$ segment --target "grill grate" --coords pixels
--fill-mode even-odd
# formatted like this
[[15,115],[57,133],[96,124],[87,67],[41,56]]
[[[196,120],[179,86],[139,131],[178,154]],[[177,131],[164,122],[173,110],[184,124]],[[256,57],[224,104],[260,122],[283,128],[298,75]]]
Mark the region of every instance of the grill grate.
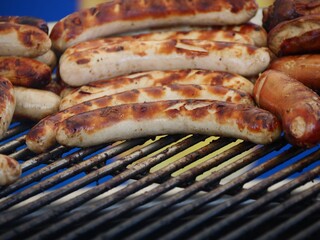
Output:
[[255,238],[260,239],[310,239],[319,237],[319,217],[320,203],[317,198],[320,191],[319,175],[320,171],[320,146],[305,150],[290,146],[283,138],[267,147],[228,138],[218,138],[196,135],[184,136],[180,135],[135,139],[83,149],[78,148],[70,149],[59,145],[47,153],[35,155],[26,148],[25,135],[32,124],[13,123],[0,145],[0,153],[8,154],[22,162],[23,177],[10,186],[0,188],[0,239],[60,239],[78,239],[82,237],[97,239],[125,238],[130,239],[206,239],[210,238],[239,239]]

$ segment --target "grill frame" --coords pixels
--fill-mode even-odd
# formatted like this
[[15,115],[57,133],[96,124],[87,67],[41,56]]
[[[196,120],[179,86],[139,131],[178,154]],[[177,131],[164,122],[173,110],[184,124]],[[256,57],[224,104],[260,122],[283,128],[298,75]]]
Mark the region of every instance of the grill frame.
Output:
[[[319,172],[320,146],[307,150],[290,146],[283,138],[270,145],[262,146],[227,138],[213,138],[198,135],[186,136],[182,135],[135,139],[83,149],[73,149],[57,146],[50,152],[38,155],[31,153],[25,146],[25,135],[32,124],[22,123],[12,125],[0,146],[0,152],[16,158],[21,162],[24,176],[11,186],[0,188],[0,239],[19,239],[22,235],[32,239],[55,238],[72,239],[87,236],[97,239],[121,238],[140,239],[156,236],[162,239],[206,239],[213,236],[224,236],[228,239],[238,239],[247,234],[250,229],[254,229],[267,221],[284,218],[289,208],[297,207],[298,203],[311,203],[304,209],[299,209],[296,214],[265,232],[261,232],[261,239],[275,238],[286,235],[296,226],[311,216],[316,220],[319,215],[320,203],[316,198],[320,191],[318,180]],[[317,236],[319,221],[314,220],[295,235],[296,239]],[[173,157],[176,159],[159,169],[149,170]],[[268,189],[284,179],[288,179],[286,184],[273,190]],[[251,214],[255,215],[242,226],[237,225],[241,215],[245,219],[250,218]],[[312,168],[292,178],[287,177],[307,167]],[[198,160],[201,162],[175,175],[178,171]],[[283,167],[265,177],[258,177],[279,166]],[[223,183],[231,174],[238,171],[243,173]],[[222,164],[223,168],[217,169],[212,175],[207,172]],[[299,187],[305,182],[310,184],[314,178],[315,183],[310,186]],[[110,230],[100,227],[110,223]],[[213,220],[215,225],[202,224]],[[138,193],[151,186],[144,194]],[[78,195],[73,195],[75,191],[83,191]],[[299,194],[291,193],[300,188]],[[96,181],[101,181],[96,185],[91,185]],[[269,209],[272,204],[277,206]],[[219,153],[212,155],[215,150]],[[287,161],[292,162],[283,166]],[[36,200],[31,198],[38,195]],[[190,216],[195,216],[193,221]],[[251,183],[250,187],[245,186]]]

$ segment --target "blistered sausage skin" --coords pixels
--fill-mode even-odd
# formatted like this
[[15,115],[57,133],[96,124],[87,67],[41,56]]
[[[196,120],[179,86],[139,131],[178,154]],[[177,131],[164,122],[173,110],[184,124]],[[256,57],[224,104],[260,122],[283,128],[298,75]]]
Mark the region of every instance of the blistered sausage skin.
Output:
[[255,105],[250,95],[244,92],[220,86],[200,85],[193,85],[189,84],[187,85],[171,85],[145,88],[135,89],[122,92],[115,94],[94,99],[87,101],[66,109],[46,118],[41,121],[31,129],[26,138],[26,142],[29,149],[37,153],[44,152],[54,146],[56,142],[55,141],[56,132],[58,123],[63,121],[68,118],[77,114],[105,107],[131,103],[144,102],[148,102],[164,100],[187,99],[206,99],[217,100],[250,105]]
[[259,106],[277,115],[281,120],[284,133],[289,142],[300,147],[311,147],[319,143],[320,143],[320,97],[310,89],[298,81],[281,72],[273,70],[269,70],[261,74],[254,87],[254,98]]
[[34,121],[38,121],[49,115],[57,112],[59,108],[60,101],[60,97],[52,92],[44,90],[21,87],[14,86],[14,91],[16,98],[16,105],[14,113],[14,117],[17,119],[29,120]]
[[100,4],[95,7],[81,10],[69,15],[58,22],[53,28],[50,36],[53,42],[54,48],[62,52],[67,48],[77,43],[92,39],[146,28],[177,25],[235,25],[247,22],[257,13],[258,6],[254,0],[236,0],[228,1],[218,0],[214,1],[210,0],[181,0],[177,1],[173,0],[168,1],[164,0],[153,1],[133,0],[128,1],[124,0],[115,0],[113,1]]
[[42,55],[48,51],[51,47],[51,41],[48,35],[44,32],[36,27],[32,26],[13,23],[7,22],[0,22],[0,56],[13,56],[32,57],[36,57]]
[[22,171],[21,168],[20,164],[14,159],[8,156],[1,154],[0,155],[0,186],[5,186],[10,184],[16,181],[20,176]]
[[249,45],[236,43],[218,42],[203,40],[174,40],[152,41],[144,41],[134,40],[125,42],[95,46],[85,50],[78,51],[77,46],[72,47],[67,49],[60,59],[59,67],[61,79],[71,86],[81,86],[93,81],[142,71],[184,69],[204,69],[220,71],[228,71],[245,76],[254,76],[266,69],[270,61],[270,54],[268,48],[259,48]]
[[320,91],[320,55],[314,54],[304,55],[288,56],[279,58],[272,61],[269,67],[271,69],[280,71],[297,80],[314,90]]
[[198,100],[172,100],[154,102],[127,104],[98,109],[73,116],[64,121],[59,124],[56,137],[58,142],[62,145],[84,147],[120,140],[129,139],[146,136],[150,136],[168,134],[196,134],[215,135],[238,138],[261,144],[266,144],[271,142],[278,138],[280,134],[280,124],[276,117],[270,113],[259,108],[241,104],[237,104],[218,101]]
[[0,75],[5,77],[9,79],[14,85],[27,87],[38,88],[42,87],[48,84],[51,80],[51,71],[50,67],[43,63],[33,59],[22,57],[6,56],[8,57],[0,57]]
[[5,78],[0,76],[0,139],[3,138],[12,120],[13,115],[15,108],[16,103],[16,99],[14,93],[13,85],[12,84],[9,80]]
[[0,22],[7,22],[25,25],[28,25],[33,26],[38,28],[47,34],[48,34],[49,30],[47,23],[45,20],[36,17],[26,16],[0,16]]
[[217,41],[230,42],[234,42],[254,45],[253,39],[246,35],[238,33],[234,31],[229,31],[217,29],[196,29],[198,30],[182,31],[157,31],[139,34],[133,35],[116,36],[116,37],[101,38],[93,40],[82,42],[76,45],[77,51],[82,51],[91,48],[95,46],[105,45],[125,41],[139,40],[144,41],[157,41],[173,39],[185,39],[204,40]]
[[187,84],[210,85],[218,85],[243,91],[249,94],[253,94],[253,83],[247,79],[239,75],[226,72],[213,71],[207,70],[197,70],[195,69],[189,70],[156,71],[142,72],[114,78],[92,82],[77,89],[72,91],[61,100],[60,107],[60,111],[74,105],[96,98],[138,88],[157,86],[161,86],[173,84]]

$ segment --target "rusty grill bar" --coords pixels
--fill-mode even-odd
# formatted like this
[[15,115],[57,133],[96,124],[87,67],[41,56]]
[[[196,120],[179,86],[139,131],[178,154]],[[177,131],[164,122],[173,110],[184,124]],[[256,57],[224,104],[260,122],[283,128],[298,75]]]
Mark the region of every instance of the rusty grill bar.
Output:
[[283,138],[271,145],[263,146],[228,138],[217,138],[197,135],[189,136],[178,135],[136,139],[119,142],[83,149],[78,148],[70,149],[59,145],[47,153],[35,155],[26,148],[25,135],[32,124],[13,123],[0,145],[0,152],[12,156],[22,164],[23,176],[15,183],[7,187],[0,188],[0,239],[77,239],[81,238],[104,239],[211,239],[253,239],[317,239],[320,235],[320,203],[319,199],[320,187],[319,177],[320,169],[320,146],[308,150],[292,147]]

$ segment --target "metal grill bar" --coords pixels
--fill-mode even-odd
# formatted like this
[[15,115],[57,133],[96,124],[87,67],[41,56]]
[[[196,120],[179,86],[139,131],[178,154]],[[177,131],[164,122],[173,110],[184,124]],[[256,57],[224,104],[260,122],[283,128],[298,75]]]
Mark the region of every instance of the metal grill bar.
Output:
[[[170,156],[170,150],[166,149],[156,156],[149,159],[148,158],[149,164],[144,163],[140,164],[140,168],[130,170],[130,172],[127,176],[115,177],[109,181],[96,187],[89,190],[83,194],[71,200],[66,202],[61,206],[48,212],[43,218],[39,219],[34,219],[34,221],[23,224],[15,229],[15,231],[8,232],[7,234],[3,235],[3,239],[9,239],[19,234],[23,233],[36,226],[40,225],[44,222],[61,215],[68,211],[97,196],[102,193],[127,180],[138,173],[143,172],[152,167],[153,165],[158,163]],[[203,135],[190,138],[178,143],[174,146],[170,147],[171,151],[175,153],[185,149],[204,139]],[[178,139],[169,136],[168,138],[176,140]],[[170,144],[171,142],[167,140],[166,144]]]
[[[228,151],[228,154],[221,154],[219,158],[217,157],[213,159],[208,160],[204,163],[199,165],[184,173],[176,177],[170,179],[163,184],[150,191],[144,193],[144,194],[133,199],[126,206],[117,209],[99,218],[97,218],[89,224],[77,229],[79,230],[68,235],[63,238],[76,239],[80,233],[80,235],[87,232],[108,221],[127,213],[131,210],[140,206],[154,199],[160,195],[180,185],[179,184],[191,181],[197,176],[207,170],[213,167],[218,165],[232,155],[237,155],[239,151],[244,151],[252,147],[253,144],[243,143],[238,145],[233,149]],[[89,209],[92,210],[84,215],[82,211],[80,217],[78,212],[72,219],[68,217],[69,223],[73,222],[82,218],[86,217],[99,209],[105,208],[109,198],[116,198],[122,192],[128,191],[126,188],[111,196],[101,200],[95,204],[95,209]],[[185,156],[184,158],[190,158],[196,159],[204,156],[211,152],[218,147],[215,141],[214,143],[208,145],[197,151]],[[144,178],[128,186],[128,188],[135,185],[137,186],[141,185],[143,181],[152,181],[152,178],[155,177],[167,175],[171,167],[169,166],[150,174]],[[55,224],[55,232],[62,229],[56,228]],[[227,142],[221,142],[221,145],[225,145]],[[66,225],[61,222],[61,227]],[[196,156],[197,153],[200,156]]]
[[[159,213],[166,210],[171,206],[180,202],[197,193],[212,184],[217,182],[223,178],[249,164],[261,157],[280,147],[284,144],[284,141],[278,142],[272,145],[256,148],[251,152],[244,156],[240,159],[230,164],[201,181],[196,182],[188,187],[184,190],[167,199],[164,200],[159,204],[135,216],[134,218],[130,218],[126,221],[112,229],[111,229],[102,237],[111,238],[115,238],[127,232],[150,217],[154,216]],[[79,235],[77,234],[84,234],[88,231],[92,229],[106,223],[107,219],[103,215],[90,223],[80,228],[65,237],[69,239],[73,239]],[[222,159],[227,160],[231,158],[238,150],[237,148],[228,149],[228,150],[213,157],[212,162],[215,159]],[[173,181],[174,179],[170,180]]]
[[[301,149],[290,148],[290,149],[277,156],[257,167],[246,172],[246,173],[232,181],[213,190],[204,196],[200,197],[196,201],[192,203],[182,207],[170,214],[162,218],[158,221],[150,225],[136,234],[128,239],[141,239],[147,237],[153,233],[161,229],[179,219],[204,205],[216,199],[223,194],[236,188],[240,188],[242,185],[258,176],[263,173],[284,162],[288,160],[302,151]],[[189,230],[186,225],[185,225],[180,228],[175,229],[178,231],[172,233],[172,238],[184,235],[184,232]]]
[[[294,189],[315,178],[320,172],[320,167],[308,172],[274,191],[267,194],[262,198],[261,198],[238,211],[236,211],[222,221],[217,223],[209,229],[204,230],[199,234],[194,236],[192,239],[204,239],[210,237],[216,236],[220,233],[226,228],[239,221],[243,218],[250,213],[263,206],[265,206],[270,202],[277,198],[289,193]],[[268,219],[260,218],[251,223],[255,226],[253,228],[250,224],[250,227],[247,223],[245,228],[241,230],[241,234],[235,233],[229,236],[225,236],[224,238],[229,240],[234,239],[239,239],[240,235],[242,236],[255,227],[264,222]],[[299,162],[293,165],[291,171],[297,171],[305,166],[309,166],[310,162],[308,162],[317,159],[320,155],[320,150],[316,155],[317,156],[312,155],[302,161],[306,163]],[[254,190],[255,188],[260,189],[259,184],[249,190]],[[268,212],[268,215],[274,212],[274,209]],[[274,238],[267,238],[263,240],[270,239],[276,239]],[[317,187],[315,190],[319,190]],[[316,192],[311,192],[314,194]],[[297,200],[302,200],[301,198]],[[245,192],[242,193],[245,194]]]
[[303,240],[311,238],[313,236],[318,236],[320,229],[320,219],[313,224],[302,231],[291,238],[289,239],[292,240]]
[[[159,170],[160,172],[149,174],[145,178],[127,185],[124,189],[118,192],[96,202],[95,202],[94,206],[89,207],[80,212],[77,212],[69,217],[63,220],[42,232],[36,235],[38,239],[42,239],[56,232],[66,228],[66,227],[79,221],[102,209],[111,205],[116,202],[152,183],[160,177],[164,177],[190,162],[202,157],[213,151],[218,149],[232,141],[231,139],[219,139],[204,147],[199,150],[192,153],[176,161],[173,167],[173,164],[164,168],[163,170]],[[125,174],[135,171],[134,168],[139,169],[147,163],[142,162],[144,163],[138,164],[131,169],[129,169],[115,177],[109,181],[116,181],[117,178],[123,179]],[[124,178],[127,179],[127,177]]]
[[25,138],[26,136],[24,135],[22,136],[21,136],[7,143],[2,145],[1,147],[0,145],[0,153],[2,154],[6,154],[12,151],[13,151],[24,144],[25,142]]

